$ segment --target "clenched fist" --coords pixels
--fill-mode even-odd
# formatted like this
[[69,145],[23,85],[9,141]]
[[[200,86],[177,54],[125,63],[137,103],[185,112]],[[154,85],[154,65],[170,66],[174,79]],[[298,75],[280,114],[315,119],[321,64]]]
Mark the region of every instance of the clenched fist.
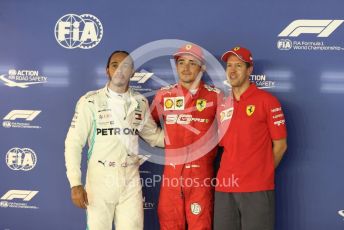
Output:
[[86,191],[85,190],[82,185],[80,185],[72,187],[71,192],[71,198],[74,205],[80,208],[86,209],[88,204],[88,200]]

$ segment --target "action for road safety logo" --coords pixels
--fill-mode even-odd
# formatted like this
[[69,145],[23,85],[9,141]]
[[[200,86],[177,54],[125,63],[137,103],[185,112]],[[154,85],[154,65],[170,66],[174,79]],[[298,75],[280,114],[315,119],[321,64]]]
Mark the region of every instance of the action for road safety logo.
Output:
[[344,217],[344,210],[339,210],[338,213],[340,216]]
[[5,85],[10,87],[27,88],[32,85],[46,83],[48,79],[47,77],[40,75],[39,71],[35,70],[23,70],[9,69],[8,74],[4,74],[0,75],[0,79]]

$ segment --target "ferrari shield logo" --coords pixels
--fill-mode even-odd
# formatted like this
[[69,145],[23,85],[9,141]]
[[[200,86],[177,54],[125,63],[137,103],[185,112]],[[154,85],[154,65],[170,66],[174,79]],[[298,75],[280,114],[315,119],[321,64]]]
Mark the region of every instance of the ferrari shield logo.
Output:
[[190,50],[192,47],[192,45],[191,44],[187,44],[185,47],[186,50]]
[[246,113],[249,117],[250,116],[254,113],[255,109],[255,105],[248,105],[246,108]]
[[240,47],[236,47],[232,50],[237,51],[241,48]]
[[199,112],[203,111],[206,107],[206,105],[207,101],[204,99],[197,99],[196,103],[196,107]]

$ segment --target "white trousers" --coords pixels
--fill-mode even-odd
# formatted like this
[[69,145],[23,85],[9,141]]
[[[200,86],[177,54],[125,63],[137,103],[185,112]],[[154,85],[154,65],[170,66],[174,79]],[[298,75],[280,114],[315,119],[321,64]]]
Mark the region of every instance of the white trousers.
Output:
[[116,230],[143,230],[143,207],[142,190],[140,180],[138,167],[134,166],[129,166],[127,167],[119,167],[111,169],[102,169],[98,167],[94,170],[89,171],[87,176],[86,189],[88,196],[89,205],[87,207],[87,230],[112,230],[112,225],[115,225]]

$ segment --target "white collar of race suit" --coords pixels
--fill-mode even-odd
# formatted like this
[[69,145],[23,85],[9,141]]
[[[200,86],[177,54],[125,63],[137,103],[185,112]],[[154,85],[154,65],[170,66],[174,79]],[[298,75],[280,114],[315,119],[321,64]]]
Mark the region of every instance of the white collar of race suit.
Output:
[[[123,93],[127,95],[124,96],[127,97],[126,99],[122,98],[122,100],[129,102],[129,105],[128,114],[135,110],[135,107],[136,109],[138,105],[138,101],[136,99],[135,94],[133,89],[129,87],[127,91],[127,92]],[[103,91],[107,97],[111,100],[112,99],[121,99],[120,96],[117,95],[119,94],[112,91],[108,88],[108,84],[106,84],[106,85],[103,89]],[[113,94],[117,94],[116,97],[113,97],[112,93]]]
[[128,100],[130,95],[128,94],[130,94],[130,90],[128,90],[124,93],[118,93],[113,91],[109,88],[107,86],[107,91],[109,94],[111,98],[115,98],[119,99]]

